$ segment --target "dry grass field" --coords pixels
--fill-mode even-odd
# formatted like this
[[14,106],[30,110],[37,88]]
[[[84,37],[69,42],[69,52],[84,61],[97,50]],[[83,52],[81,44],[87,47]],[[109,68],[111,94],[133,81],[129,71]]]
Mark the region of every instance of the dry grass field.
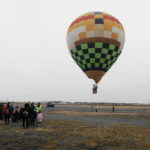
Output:
[[[30,127],[27,129],[22,129],[21,123],[11,123],[10,125],[6,125],[0,120],[0,150],[150,150],[150,125],[149,123],[150,119],[150,115],[149,111],[142,114],[137,112],[131,114],[127,112],[122,113],[102,112],[94,113],[96,112],[89,112],[63,111],[59,108],[45,108],[44,112],[45,118],[41,127]],[[97,122],[90,122],[90,120],[101,119],[105,121],[103,123]],[[118,122],[115,120],[120,120],[122,119],[128,120],[127,123]],[[111,119],[116,121],[106,123],[105,118],[109,120]],[[140,122],[147,122],[147,124],[142,125],[138,124],[138,120]],[[137,121],[135,125],[129,122],[131,121]],[[87,122],[87,118],[89,119]]]

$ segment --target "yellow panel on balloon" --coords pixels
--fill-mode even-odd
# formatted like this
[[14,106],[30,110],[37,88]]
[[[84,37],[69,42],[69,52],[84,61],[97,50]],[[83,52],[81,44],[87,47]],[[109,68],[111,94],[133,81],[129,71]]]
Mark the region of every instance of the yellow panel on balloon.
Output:
[[104,22],[104,30],[107,31],[112,31],[112,21],[105,19]]
[[86,31],[94,31],[94,24],[93,23],[91,24],[87,24],[86,27]]
[[95,18],[103,18],[103,15],[99,14],[97,14],[96,13]]
[[115,40],[119,39],[118,38],[118,34],[116,33],[112,33],[111,38]]
[[86,32],[83,32],[79,33],[79,39],[82,40],[80,39],[85,39],[87,37]]

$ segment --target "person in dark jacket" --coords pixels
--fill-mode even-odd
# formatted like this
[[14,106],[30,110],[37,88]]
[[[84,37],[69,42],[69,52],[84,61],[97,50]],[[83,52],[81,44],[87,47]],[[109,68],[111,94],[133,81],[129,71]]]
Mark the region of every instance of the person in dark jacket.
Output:
[[22,117],[22,127],[24,128],[28,128],[29,124],[29,116],[30,114],[29,109],[29,105],[27,102],[22,110],[22,115],[21,113]]
[[19,118],[19,108],[20,107],[16,106],[13,114],[13,122],[18,122]]
[[34,103],[31,103],[30,110],[30,124],[35,126],[37,113],[36,114]]

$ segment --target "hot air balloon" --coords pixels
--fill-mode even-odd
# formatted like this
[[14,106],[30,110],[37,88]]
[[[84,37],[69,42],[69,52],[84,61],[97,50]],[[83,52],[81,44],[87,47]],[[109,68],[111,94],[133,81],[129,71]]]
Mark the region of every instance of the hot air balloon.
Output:
[[[121,53],[122,50],[124,45],[125,37],[125,33],[122,25],[118,19],[107,13],[101,12],[90,12],[80,16],[72,22],[68,29],[67,34],[67,40],[68,48],[72,57],[78,65],[87,76],[87,77],[92,79],[94,80],[96,84],[95,85],[99,82],[104,75],[110,68],[115,62]],[[96,86],[93,88],[97,89],[97,87]]]

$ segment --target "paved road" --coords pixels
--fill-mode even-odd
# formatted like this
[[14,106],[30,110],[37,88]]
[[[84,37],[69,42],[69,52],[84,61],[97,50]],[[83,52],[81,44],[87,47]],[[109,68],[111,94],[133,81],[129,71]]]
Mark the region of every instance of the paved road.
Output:
[[[133,109],[135,110],[128,108],[129,109],[117,110],[117,111],[116,115],[112,115],[111,117],[110,113],[112,112],[111,108],[104,108],[100,110],[100,113],[97,114],[93,113],[96,115],[89,115],[89,111],[92,114],[91,109],[90,107],[74,106],[57,106],[54,108],[45,108],[45,114],[44,118],[50,120],[65,120],[80,121],[85,122],[96,125],[96,126],[100,126],[106,123],[109,124],[117,123],[134,125],[145,126],[150,126],[150,116],[149,109]],[[58,113],[58,112],[62,112],[61,111],[80,112],[87,112],[87,115],[86,113],[81,115],[74,115],[67,113]],[[101,112],[106,113],[107,112],[110,114],[108,115],[101,115]],[[125,114],[121,116],[117,114]],[[132,113],[132,115],[131,116],[128,114]],[[134,112],[136,117],[134,117]],[[138,115],[139,113],[139,117]]]
[[[83,105],[56,105],[56,107],[52,108],[46,108],[48,107],[44,108],[49,111],[70,111],[85,112],[91,112],[92,110],[91,106],[85,105],[81,106]],[[122,113],[150,113],[150,107],[142,107],[144,108],[140,107],[142,108],[134,107],[136,108],[132,107],[126,108],[125,106],[125,108],[117,106],[115,108],[115,112]],[[112,107],[107,106],[109,107],[100,106],[99,108],[99,112],[112,112]],[[94,112],[94,109],[93,110]]]

